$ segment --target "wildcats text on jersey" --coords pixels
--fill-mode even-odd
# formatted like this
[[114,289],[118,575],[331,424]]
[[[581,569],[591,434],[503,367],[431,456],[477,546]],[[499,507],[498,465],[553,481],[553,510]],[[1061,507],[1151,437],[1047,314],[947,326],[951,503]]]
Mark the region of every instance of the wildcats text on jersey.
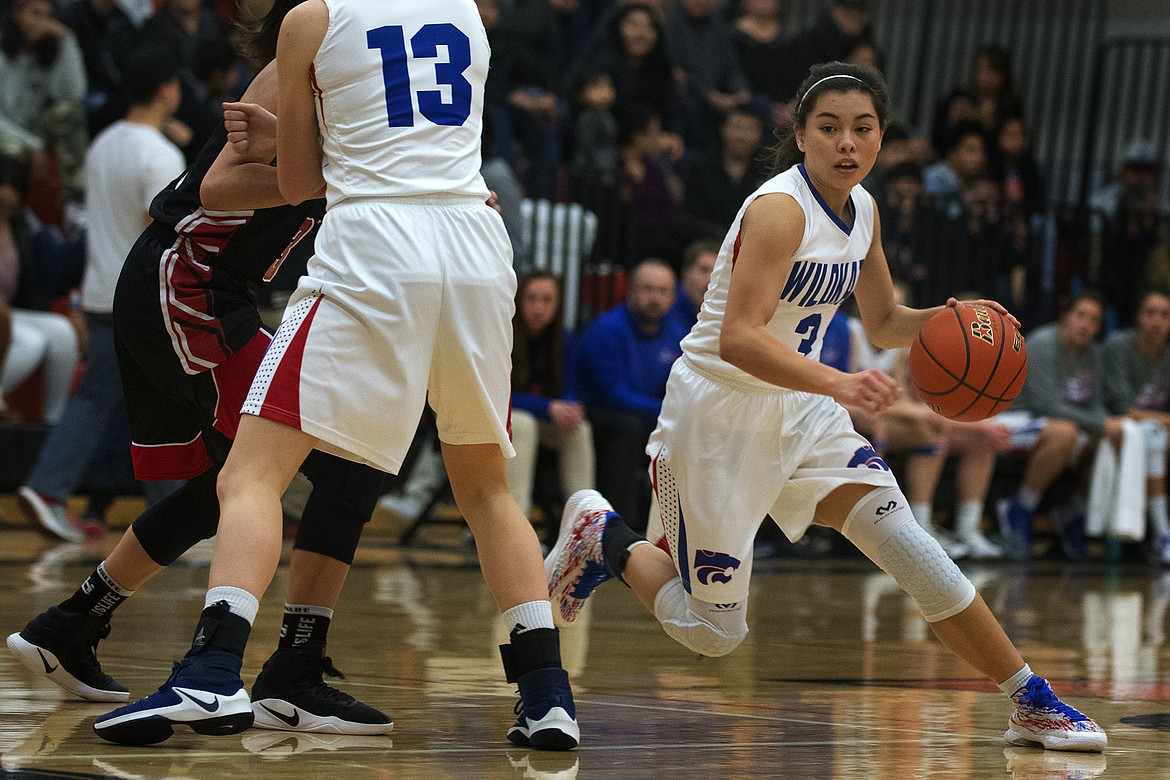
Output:
[[781,294],[782,299],[803,308],[827,304],[840,305],[853,293],[860,271],[863,260],[832,264],[803,260],[799,260],[795,262]]

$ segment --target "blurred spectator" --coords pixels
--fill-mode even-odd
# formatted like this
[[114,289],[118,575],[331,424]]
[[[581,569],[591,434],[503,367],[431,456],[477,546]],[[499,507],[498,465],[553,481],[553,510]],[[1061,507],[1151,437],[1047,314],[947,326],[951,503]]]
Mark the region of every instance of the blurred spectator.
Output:
[[611,16],[597,46],[585,49],[582,58],[570,74],[569,84],[573,84],[581,72],[604,72],[609,74],[616,91],[615,112],[619,118],[629,111],[649,111],[659,118],[661,127],[668,131],[663,140],[667,143],[667,150],[675,160],[683,154],[682,138],[675,133],[677,118],[677,91],[667,53],[663,28],[660,15],[653,5],[640,1],[619,4]]
[[[86,535],[65,516],[64,501],[78,488],[91,467],[111,466],[108,458],[97,459],[110,435],[126,435],[120,446],[128,460],[129,444],[111,310],[115,288],[125,257],[149,221],[148,210],[155,195],[185,169],[181,152],[162,135],[160,128],[179,106],[180,90],[177,65],[169,51],[151,47],[133,52],[127,61],[125,87],[131,107],[125,119],[111,125],[94,140],[87,155],[87,208],[90,223],[82,304],[86,312],[88,339],[85,356],[86,370],[77,392],[69,399],[62,417],[44,444],[35,465],[18,493],[30,518],[49,534],[77,542]],[[95,536],[105,532],[99,517],[88,518],[87,531]]]
[[1107,218],[1115,216],[1125,198],[1132,202],[1153,199],[1159,212],[1163,214],[1170,213],[1170,203],[1159,202],[1163,161],[1159,155],[1157,143],[1149,139],[1134,138],[1127,144],[1117,177],[1092,193],[1089,199],[1089,207],[1101,213]]
[[720,244],[717,240],[701,239],[690,244],[684,252],[680,278],[669,315],[685,335],[694,326],[703,302],[718,255]]
[[628,302],[598,317],[583,333],[578,354],[579,379],[589,421],[592,425],[595,438],[597,487],[625,518],[639,518],[644,527],[646,515],[642,494],[643,482],[635,477],[646,472],[645,448],[660,410],[671,365],[681,354],[679,344],[685,332],[668,317],[675,293],[675,275],[669,266],[660,259],[645,259],[633,269]]
[[785,124],[788,118],[788,106],[802,78],[786,37],[780,17],[780,0],[737,0],[731,4],[731,15],[734,21],[731,35],[741,62],[742,69],[752,92],[752,101],[763,117],[767,118],[770,126]]
[[867,2],[863,0],[829,0],[827,9],[814,26],[796,35],[789,44],[793,54],[798,84],[807,75],[810,67],[814,64],[831,61],[842,61],[863,42],[872,40],[872,31],[867,13]]
[[493,134],[493,124],[490,116],[485,116],[482,125],[482,158],[481,173],[489,190],[495,193],[497,202],[512,246],[514,267],[519,270],[526,270],[530,261],[530,248],[523,240],[523,218],[521,210],[525,194],[523,187],[515,171],[507,161],[494,153]]
[[591,71],[583,73],[573,91],[575,114],[573,129],[574,150],[572,168],[574,198],[596,212],[598,204],[610,200],[616,181],[618,138],[618,126],[614,111],[616,95],[612,79],[608,73]]
[[1165,443],[1167,430],[1170,426],[1170,345],[1170,294],[1164,289],[1148,290],[1139,301],[1136,328],[1115,331],[1106,340],[1103,348],[1105,375],[1104,390],[1108,412],[1138,421],[1142,431],[1146,450],[1146,512],[1150,525],[1153,556],[1161,566],[1170,566],[1170,512],[1167,507]]
[[985,172],[987,168],[986,136],[978,123],[969,122],[953,127],[943,158],[926,168],[924,172],[924,186],[926,193],[934,198],[936,205],[945,210],[960,202],[964,184],[977,175]]
[[921,169],[932,160],[933,156],[929,143],[921,136],[911,136],[903,124],[890,124],[883,133],[881,146],[873,168],[862,184],[871,194],[878,195],[884,186],[891,170],[909,164],[918,169],[918,177],[921,182]]
[[650,256],[663,256],[673,265],[677,266],[681,249],[679,215],[683,197],[683,184],[673,169],[669,155],[664,149],[661,124],[658,116],[643,108],[630,107],[619,115],[619,159],[617,194],[621,253],[618,259],[622,265],[629,266],[638,258]]
[[1006,217],[1028,217],[1044,209],[1046,199],[1045,188],[1039,166],[1031,150],[1026,127],[1022,118],[1018,116],[1008,116],[1002,122],[995,134],[995,144],[990,155],[990,170],[1001,182]]
[[214,11],[204,5],[203,0],[162,0],[156,11],[143,26],[143,42],[160,45],[177,57],[181,68],[190,67],[194,60],[194,53],[203,41],[224,35],[222,26]]
[[110,122],[116,120],[118,114],[107,110],[110,102],[120,94],[125,60],[139,33],[133,21],[115,0],[73,0],[61,10],[62,20],[74,31],[83,55],[88,84],[85,103],[89,134],[93,137]]
[[7,393],[22,383],[40,367],[44,366],[43,421],[55,425],[64,411],[79,355],[77,332],[66,316],[37,308],[38,303],[46,302],[48,296],[33,287],[37,284],[36,261],[34,254],[34,225],[24,209],[25,175],[23,167],[14,158],[0,157],[0,306],[5,312],[4,332],[0,338],[0,395]]
[[[83,164],[87,137],[83,104],[87,86],[82,54],[75,36],[68,27],[53,17],[51,0],[14,0],[0,18],[0,151],[12,154],[30,154],[31,187],[52,190],[59,184],[67,202],[81,199],[84,186]],[[55,153],[60,170],[60,181],[54,183],[50,158]],[[55,218],[60,214],[44,214]]]
[[694,229],[718,238],[725,234],[746,198],[767,179],[767,167],[759,155],[764,127],[761,119],[746,103],[729,110],[719,126],[719,144],[693,163],[687,175],[685,190],[685,212]]
[[951,91],[936,107],[931,125],[931,144],[936,154],[942,158],[951,146],[952,138],[955,129],[973,122],[979,123],[978,106],[974,97],[966,88],[960,87]]
[[485,113],[492,115],[495,154],[504,158],[528,184],[527,191],[531,196],[552,199],[556,194],[558,166],[560,162],[560,107],[554,81],[561,68],[560,36],[556,19],[547,0],[516,0],[503,4],[496,0],[476,0],[492,52],[491,68],[485,90]]
[[1011,64],[1011,53],[998,45],[984,45],[977,49],[972,60],[969,90],[975,99],[978,118],[987,135],[994,133],[1009,116],[1022,117],[1023,106],[1014,86]]
[[717,127],[731,108],[748,102],[751,97],[750,87],[741,67],[725,17],[714,0],[678,0],[667,8],[665,32],[668,52],[683,99],[683,134],[689,150],[700,153],[714,145]]
[[925,201],[921,167],[910,161],[895,166],[886,173],[883,186],[877,198],[881,220],[881,237],[882,245],[892,277],[907,286],[909,304],[921,307],[932,304],[927,295],[928,268],[925,261],[930,234],[936,223],[935,215]]
[[531,507],[539,446],[558,452],[561,498],[566,499],[578,490],[593,488],[595,470],[593,437],[577,385],[571,345],[572,334],[565,330],[560,280],[550,272],[537,270],[525,275],[518,284],[513,350],[511,430],[516,456],[506,462],[509,490],[526,517]]
[[[234,100],[238,96],[235,92],[238,70],[241,60],[234,46],[226,37],[215,35],[201,40],[193,55],[191,67],[180,71],[182,98],[174,119],[190,129],[189,141],[185,135],[178,138],[170,131],[171,121],[165,129],[169,138],[183,149],[190,164],[207,139],[223,120],[222,102]],[[185,145],[177,142],[181,140],[186,140]]]
[[[1055,480],[1100,438],[1119,444],[1122,429],[1120,416],[1110,416],[1105,405],[1102,349],[1097,340],[1105,315],[1105,302],[1096,291],[1086,291],[1075,297],[1059,322],[1039,327],[1027,334],[1028,372],[1023,390],[1009,411],[993,419],[1013,429],[1013,448],[1031,449],[1021,485],[1013,498],[1003,500],[996,506],[1007,555],[1023,560],[1031,556],[1031,539],[1035,513],[1042,497]],[[1066,556],[1073,559],[1084,558],[1083,513],[1051,513]]]
[[1132,323],[1140,290],[1134,282],[1148,276],[1151,259],[1157,260],[1155,252],[1164,239],[1158,211],[1157,192],[1143,187],[1134,187],[1123,190],[1115,214],[1105,221],[1100,234],[1101,254],[1099,272],[1099,285],[1118,324],[1126,326]]

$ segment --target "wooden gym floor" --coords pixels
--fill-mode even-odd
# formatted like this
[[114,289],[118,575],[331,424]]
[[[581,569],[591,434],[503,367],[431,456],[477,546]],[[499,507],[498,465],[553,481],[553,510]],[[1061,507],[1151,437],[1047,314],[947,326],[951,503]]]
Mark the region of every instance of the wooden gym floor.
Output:
[[[395,543],[400,527],[377,517],[367,534],[333,624],[329,654],[348,678],[337,685],[393,716],[396,730],[388,737],[317,736],[258,730],[216,739],[183,730],[160,747],[133,749],[106,744],[91,733],[92,720],[111,706],[80,703],[26,672],[8,653],[0,650],[0,778],[412,778],[943,778],[1170,778],[1170,645],[1166,644],[1170,575],[1139,565],[997,564],[965,567],[1036,670],[1050,678],[1057,691],[1098,720],[1109,731],[1110,747],[1104,755],[1081,755],[1005,746],[1001,738],[1010,709],[1006,698],[942,648],[892,581],[863,560],[780,560],[757,563],[749,619],[753,631],[738,650],[723,659],[700,659],[669,639],[618,583],[601,587],[580,622],[563,632],[563,656],[574,682],[583,742],[572,754],[542,754],[512,747],[504,740],[516,695],[503,678],[496,645],[504,638],[478,570],[455,528],[436,531],[445,549],[402,550]],[[120,607],[100,654],[106,669],[139,697],[155,689],[185,650],[206,586],[208,550],[197,549]],[[0,631],[18,631],[29,617],[69,595],[115,541],[56,546],[18,525],[9,497],[0,497],[7,520],[0,545]],[[244,663],[247,683],[275,644],[286,571],[282,568],[261,610]]]

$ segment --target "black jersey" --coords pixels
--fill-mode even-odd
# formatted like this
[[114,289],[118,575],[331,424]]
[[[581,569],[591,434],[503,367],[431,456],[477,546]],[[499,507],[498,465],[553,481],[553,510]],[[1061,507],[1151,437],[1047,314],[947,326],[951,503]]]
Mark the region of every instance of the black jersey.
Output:
[[151,203],[150,214],[155,222],[189,238],[201,264],[223,270],[249,283],[270,282],[283,261],[303,268],[311,252],[312,238],[325,210],[324,199],[306,201],[296,206],[283,206],[253,211],[224,212],[204,210],[200,197],[200,188],[204,178],[227,141],[227,131],[220,124],[187,170],[158,194]]

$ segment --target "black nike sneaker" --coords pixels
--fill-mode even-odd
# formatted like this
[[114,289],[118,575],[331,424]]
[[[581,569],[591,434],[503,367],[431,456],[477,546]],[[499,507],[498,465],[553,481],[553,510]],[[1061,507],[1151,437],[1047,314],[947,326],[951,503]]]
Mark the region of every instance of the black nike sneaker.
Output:
[[109,635],[110,627],[107,619],[86,613],[68,612],[53,606],[30,621],[21,632],[8,635],[7,645],[13,654],[29,669],[83,699],[98,702],[123,702],[129,698],[128,690],[104,672],[96,655],[96,644]]
[[332,665],[331,660],[324,656],[324,643],[311,642],[296,648],[277,650],[265,663],[252,688],[252,705],[255,727],[291,731],[357,735],[382,735],[393,731],[393,722],[385,714],[326,684],[322,675],[344,678]]

